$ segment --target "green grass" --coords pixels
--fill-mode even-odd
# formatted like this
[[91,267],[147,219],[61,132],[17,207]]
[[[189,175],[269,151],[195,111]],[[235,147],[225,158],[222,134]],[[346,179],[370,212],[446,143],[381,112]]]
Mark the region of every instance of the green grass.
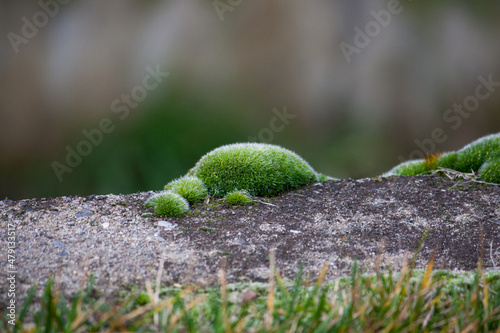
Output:
[[189,205],[187,200],[180,195],[171,191],[167,191],[155,195],[148,199],[144,206],[148,207],[152,207],[157,215],[167,217],[179,217],[185,214],[189,209]]
[[145,292],[124,297],[121,301],[110,304],[90,297],[93,280],[89,281],[87,289],[80,292],[69,302],[62,298],[55,284],[51,281],[46,285],[39,307],[34,306],[35,287],[31,289],[30,294],[20,309],[16,326],[9,325],[4,313],[0,322],[0,332],[83,332],[108,331],[169,332],[426,332],[487,332],[500,331],[500,272],[485,272],[480,269],[476,272],[433,271],[432,259],[426,270],[413,270],[405,266],[398,275],[392,272],[363,275],[355,265],[351,276],[324,283],[328,265],[324,266],[315,282],[311,283],[303,279],[300,270],[294,282],[287,282],[280,277],[279,272],[272,274],[269,284],[227,284],[224,270],[219,271],[219,284],[217,288],[199,289],[169,287],[154,292],[150,286]]
[[295,189],[312,181],[318,181],[318,175],[306,161],[292,151],[275,145],[255,143],[240,143],[219,147],[202,157],[191,171],[193,175],[201,179],[206,186],[210,195],[221,197],[235,190],[246,190],[251,196],[266,196],[275,195],[290,190]]
[[225,200],[228,204],[233,205],[246,205],[252,202],[252,199],[248,192],[244,191],[234,191],[229,193],[225,196]]
[[169,190],[180,195],[185,198],[188,202],[193,203],[200,202],[204,200],[207,195],[207,190],[205,186],[202,181],[198,178],[191,176],[186,176],[172,181],[166,185],[165,184],[164,190]]

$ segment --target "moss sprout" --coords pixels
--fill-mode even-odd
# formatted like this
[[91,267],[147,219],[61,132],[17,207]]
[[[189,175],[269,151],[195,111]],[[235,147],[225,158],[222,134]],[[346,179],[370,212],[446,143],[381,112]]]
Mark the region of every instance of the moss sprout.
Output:
[[267,196],[276,194],[297,188],[310,182],[318,180],[318,175],[307,162],[298,155],[291,151],[275,145],[256,143],[240,143],[223,146],[212,151],[202,157],[191,171],[193,175],[201,179],[205,184],[210,195],[222,197],[235,189],[247,190],[250,195]]
[[153,207],[156,214],[160,216],[169,217],[180,217],[189,210],[189,204],[187,200],[180,195],[170,191],[157,194],[153,196],[144,204],[148,207]]
[[252,202],[252,198],[251,197],[247,191],[234,191],[229,193],[225,196],[225,200],[228,204],[233,205],[246,205]]
[[188,202],[192,203],[201,202],[207,195],[207,190],[204,184],[199,178],[191,176],[186,176],[172,181],[166,185],[165,185],[164,189],[168,191],[169,190],[180,195],[185,198]]

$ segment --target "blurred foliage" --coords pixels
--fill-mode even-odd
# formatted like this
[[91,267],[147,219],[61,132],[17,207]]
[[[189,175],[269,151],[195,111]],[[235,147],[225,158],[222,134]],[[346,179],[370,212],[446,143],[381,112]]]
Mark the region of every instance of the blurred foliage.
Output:
[[[297,115],[284,130],[274,134],[274,138],[270,143],[281,145],[298,153],[318,172],[340,178],[359,178],[379,175],[401,162],[399,157],[408,157],[417,147],[414,140],[427,138],[433,128],[442,127],[449,139],[439,146],[439,150],[453,150],[482,134],[498,132],[499,115],[497,111],[498,99],[493,99],[481,105],[481,111],[472,116],[456,131],[443,121],[443,112],[459,101],[455,95],[446,95],[447,89],[437,92],[441,100],[435,110],[435,120],[428,119],[423,109],[421,119],[406,117],[405,105],[397,106],[401,116],[395,115],[394,119],[369,120],[360,115],[379,111],[354,110],[350,101],[336,101],[321,115],[317,113],[308,120],[305,113],[293,109],[292,101],[269,102],[275,92],[284,91],[278,86],[269,86],[269,96],[250,86],[245,86],[246,78],[240,77],[234,85],[239,85],[244,93],[231,91],[221,94],[224,88],[217,86],[210,92],[199,93],[216,84],[205,86],[195,80],[181,84],[169,76],[168,91],[145,101],[123,121],[108,110],[103,110],[101,118],[110,117],[117,129],[104,136],[103,142],[71,172],[63,174],[63,181],[59,182],[51,164],[54,160],[64,163],[67,145],[73,148],[83,139],[82,130],[97,128],[100,118],[85,122],[73,118],[75,126],[67,128],[69,135],[57,142],[56,155],[48,156],[46,152],[19,151],[18,156],[0,155],[0,198],[19,199],[33,197],[122,193],[150,190],[159,190],[168,182],[185,174],[202,155],[219,146],[236,142],[246,142],[250,136],[256,137],[262,128],[268,128],[274,115],[272,109],[288,105],[291,113]],[[490,1],[419,0],[400,3],[416,17],[415,23],[419,28],[433,33],[438,25],[431,24],[434,18],[457,9],[473,15],[481,24],[492,25],[492,35],[497,30],[500,2]],[[467,65],[460,59],[459,64],[472,70],[474,79],[481,61],[473,61]],[[418,132],[408,123],[416,121],[423,123]],[[422,55],[401,61],[417,62]],[[68,110],[66,117],[74,116],[74,110]],[[457,78],[462,73],[457,67]],[[142,6],[156,4],[150,1]],[[215,15],[209,3],[208,9]],[[493,50],[497,47],[493,44],[489,47]],[[466,86],[463,91],[472,91]],[[475,56],[470,59],[482,59]],[[427,66],[423,59],[422,66]]]
[[[59,155],[48,158],[38,158],[28,161],[25,166],[4,168],[3,173],[10,175],[2,187],[2,198],[18,199],[34,197],[51,197],[65,195],[80,195],[122,193],[162,189],[166,183],[187,173],[204,154],[219,146],[236,142],[247,142],[250,136],[256,137],[261,129],[269,127],[269,121],[275,116],[272,105],[263,110],[233,93],[228,93],[226,97],[216,99],[178,87],[158,98],[149,105],[131,111],[128,118],[120,120],[119,115],[109,111],[101,116],[111,118],[116,128],[111,134],[105,134],[101,144],[93,147],[92,152],[70,173],[63,173],[63,181],[59,182],[51,164],[55,160],[65,164],[66,148],[61,146]],[[391,153],[379,130],[372,126],[363,125],[362,121],[348,118],[328,125],[331,129],[321,132],[305,129],[299,116],[287,125],[283,131],[274,134],[273,144],[281,145],[296,152],[309,162],[316,171],[337,177],[349,177],[374,176],[373,170],[382,171],[392,162],[387,158]],[[65,143],[74,149],[80,141],[86,139],[81,132],[85,129],[90,130],[98,126],[100,119],[96,119],[73,130],[73,137]]]
[[[247,115],[234,112],[229,101],[224,105],[210,106],[206,100],[194,98],[177,91],[173,91],[153,105],[131,111],[128,118],[120,120],[117,114],[109,113],[102,115],[112,119],[116,128],[111,134],[105,134],[102,142],[98,147],[94,146],[92,152],[70,173],[63,174],[63,180],[60,184],[51,166],[52,160],[37,160],[23,170],[15,171],[13,177],[18,179],[19,196],[53,196],[73,194],[83,195],[95,193],[129,193],[141,190],[161,189],[168,181],[187,173],[188,169],[194,165],[201,155],[218,146],[236,140],[244,140],[242,124]],[[74,149],[80,140],[85,139],[80,130],[97,128],[100,118],[75,130],[75,137],[67,143]],[[67,151],[61,147],[63,154],[53,157],[63,164]]]
[[[453,0],[442,0],[438,1],[432,0],[421,0],[417,1],[411,1],[411,5],[410,8],[415,12],[425,15],[432,14],[432,13],[437,14],[444,10],[449,10],[453,7],[459,7],[463,8],[474,15],[480,18],[488,21],[494,23],[498,22],[498,13],[500,10],[500,2],[487,0],[468,1],[466,0],[459,1]],[[405,5],[404,1],[400,2]]]

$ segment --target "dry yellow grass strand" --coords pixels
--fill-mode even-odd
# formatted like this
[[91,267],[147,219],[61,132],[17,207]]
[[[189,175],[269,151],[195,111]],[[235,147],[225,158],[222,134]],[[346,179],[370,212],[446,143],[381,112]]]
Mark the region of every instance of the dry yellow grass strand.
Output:
[[265,315],[264,322],[264,326],[266,330],[270,330],[272,323],[273,314],[274,306],[274,300],[275,294],[274,296],[275,278],[275,254],[276,248],[272,247],[269,255],[270,259],[269,286],[267,305],[267,311]]
[[317,281],[317,285],[320,286],[323,282],[325,278],[327,273],[330,266],[331,265],[327,262],[326,261],[323,265],[318,277]]

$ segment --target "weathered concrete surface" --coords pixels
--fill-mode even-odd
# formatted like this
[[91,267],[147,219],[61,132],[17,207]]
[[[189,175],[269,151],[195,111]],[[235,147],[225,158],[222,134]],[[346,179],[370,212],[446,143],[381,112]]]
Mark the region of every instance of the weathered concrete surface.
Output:
[[[413,253],[426,229],[429,233],[417,261],[417,267],[424,267],[433,251],[437,249],[436,268],[466,270],[475,270],[483,243],[487,247],[484,260],[487,270],[500,262],[500,218],[500,186],[453,182],[437,176],[419,176],[382,179],[344,180],[313,184],[273,198],[258,198],[261,202],[242,207],[229,206],[219,199],[192,206],[192,213],[182,218],[143,217],[149,210],[142,204],[153,192],[124,195],[105,195],[12,201],[0,201],[2,264],[0,275],[0,302],[3,307],[7,301],[8,280],[8,230],[15,231],[15,266],[18,298],[22,298],[32,283],[44,285],[51,275],[58,279],[65,295],[78,290],[92,273],[96,276],[96,290],[107,298],[132,285],[144,286],[145,279],[155,280],[161,255],[165,255],[163,282],[169,284],[178,283],[215,284],[221,256],[227,257],[227,274],[229,282],[242,281],[262,281],[268,278],[268,255],[270,247],[275,246],[277,267],[285,277],[293,278],[301,262],[312,279],[325,262],[331,263],[327,279],[349,274],[356,259],[364,271],[373,271],[378,256],[381,269],[401,267],[406,253]],[[490,256],[490,243],[493,250]]]

